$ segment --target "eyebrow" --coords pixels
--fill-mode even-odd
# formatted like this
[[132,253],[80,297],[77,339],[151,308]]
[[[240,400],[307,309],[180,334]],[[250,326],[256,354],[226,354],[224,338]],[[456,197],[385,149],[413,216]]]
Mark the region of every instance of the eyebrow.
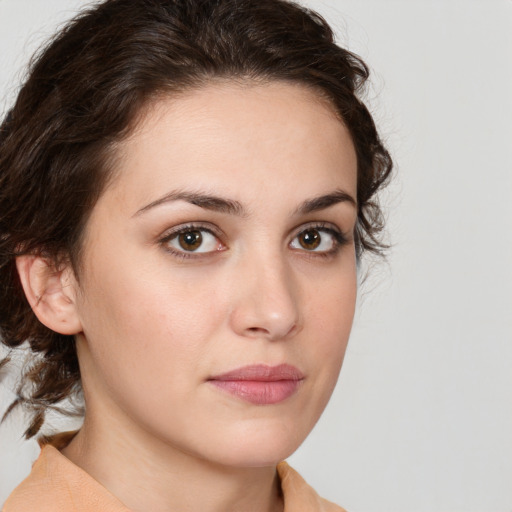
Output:
[[242,204],[238,201],[207,194],[195,192],[179,191],[173,191],[145,206],[137,211],[134,216],[137,216],[160,205],[170,202],[181,200],[208,210],[239,216],[245,216],[246,212]]
[[[166,203],[181,200],[205,209],[227,214],[239,216],[247,216],[247,211],[239,201],[229,199],[200,192],[176,191],[172,191],[138,210],[133,217],[143,214],[149,210]],[[303,215],[326,209],[337,204],[346,202],[357,208],[357,202],[351,195],[340,189],[338,189],[331,193],[305,200],[294,212],[294,215]]]
[[296,209],[295,214],[300,214],[302,215],[326,209],[339,203],[349,203],[357,209],[357,202],[351,195],[340,189],[338,189],[333,192],[328,194],[319,196],[305,201]]

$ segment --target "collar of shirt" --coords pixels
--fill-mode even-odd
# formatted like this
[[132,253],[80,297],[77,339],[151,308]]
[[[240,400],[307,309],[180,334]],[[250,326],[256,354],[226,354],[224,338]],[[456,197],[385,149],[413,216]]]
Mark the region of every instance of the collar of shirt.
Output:
[[[131,512],[127,507],[91,476],[66,458],[59,450],[67,444],[75,433],[62,434],[42,442],[42,450],[29,475],[12,493],[4,505],[3,512],[53,512],[57,511],[76,512]],[[322,498],[304,481],[302,477],[285,462],[280,462],[277,468],[284,500],[284,512],[345,512],[340,507]]]

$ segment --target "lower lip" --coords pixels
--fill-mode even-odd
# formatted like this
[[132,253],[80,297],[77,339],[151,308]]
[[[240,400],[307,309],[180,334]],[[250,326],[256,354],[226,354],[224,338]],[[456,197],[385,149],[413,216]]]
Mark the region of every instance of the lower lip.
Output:
[[253,404],[264,405],[276,404],[285,400],[291,396],[297,391],[301,381],[299,380],[258,381],[242,380],[211,380],[210,383],[224,391]]

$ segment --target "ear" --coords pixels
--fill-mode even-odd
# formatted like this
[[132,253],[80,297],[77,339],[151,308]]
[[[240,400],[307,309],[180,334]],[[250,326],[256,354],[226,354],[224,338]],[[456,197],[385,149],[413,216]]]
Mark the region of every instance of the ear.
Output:
[[50,329],[60,334],[71,335],[77,334],[82,331],[82,327],[76,305],[76,295],[77,285],[73,270],[69,264],[65,265],[61,268],[56,268],[54,263],[40,256],[30,255],[23,255],[16,258],[17,270],[27,299],[39,321]]

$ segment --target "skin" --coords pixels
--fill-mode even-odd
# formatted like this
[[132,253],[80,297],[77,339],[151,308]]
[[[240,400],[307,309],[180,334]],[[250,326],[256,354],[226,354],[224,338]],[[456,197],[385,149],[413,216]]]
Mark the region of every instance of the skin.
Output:
[[[63,453],[89,473],[134,511],[274,511],[282,509],[275,465],[295,451],[314,426],[330,398],[340,370],[353,319],[357,287],[353,232],[357,215],[355,204],[339,193],[356,198],[356,156],[348,131],[329,105],[304,86],[282,83],[250,85],[218,82],[173,99],[161,98],[149,107],[136,131],[118,146],[118,175],[97,202],[87,226],[79,281],[68,268],[57,277],[47,279],[39,315],[55,328],[52,310],[59,310],[62,331],[75,331],[87,412],[83,428]],[[208,378],[256,362],[269,365],[290,363],[305,375],[296,393],[278,404],[254,405],[214,387]],[[237,202],[237,212],[217,211],[188,202],[186,198],[156,202],[175,192],[214,196]],[[203,244],[198,252],[185,251],[169,233],[192,222],[213,231],[213,236],[202,230]],[[333,204],[311,212],[296,212],[306,201],[329,194]],[[303,248],[303,231],[313,226],[322,240],[319,249]],[[340,245],[328,230],[343,232],[346,242]],[[62,308],[55,307],[60,292]]]

